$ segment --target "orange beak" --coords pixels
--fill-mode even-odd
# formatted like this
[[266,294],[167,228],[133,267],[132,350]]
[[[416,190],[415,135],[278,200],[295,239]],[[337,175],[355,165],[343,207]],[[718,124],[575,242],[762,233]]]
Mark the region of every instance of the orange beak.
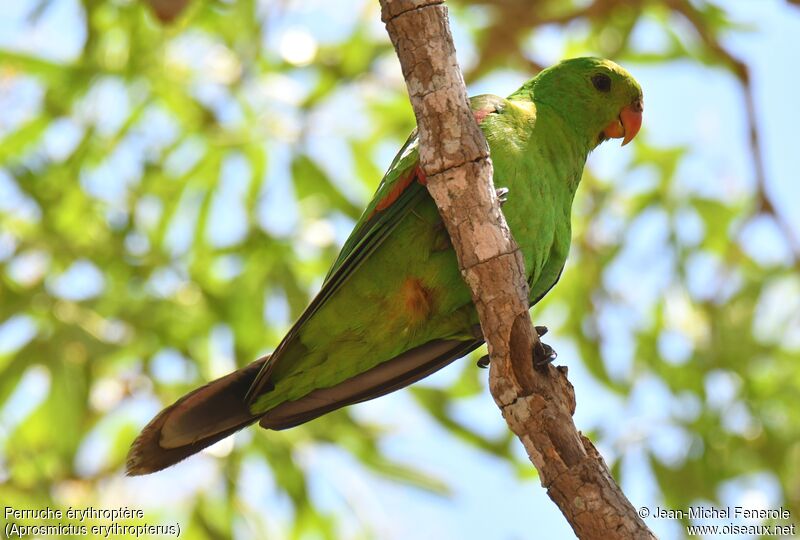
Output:
[[640,129],[642,122],[642,116],[643,108],[641,100],[637,100],[633,104],[626,106],[621,110],[618,118],[610,123],[603,131],[604,135],[609,138],[623,138],[622,146],[626,145],[636,136]]

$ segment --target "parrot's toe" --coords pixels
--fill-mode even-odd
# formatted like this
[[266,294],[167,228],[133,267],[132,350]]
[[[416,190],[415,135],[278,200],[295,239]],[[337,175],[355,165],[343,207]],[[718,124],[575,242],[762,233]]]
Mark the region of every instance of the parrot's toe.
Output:
[[498,198],[499,202],[501,206],[506,202],[507,202],[507,198],[509,191],[509,189],[504,187],[505,188],[500,188],[496,189],[496,194]]
[[480,357],[476,363],[477,367],[484,369],[488,368],[488,367],[490,363],[490,358],[488,354],[481,357]]
[[543,368],[554,361],[558,356],[556,351],[548,344],[540,342],[541,347],[534,347],[533,354],[533,362],[534,368],[540,369]]

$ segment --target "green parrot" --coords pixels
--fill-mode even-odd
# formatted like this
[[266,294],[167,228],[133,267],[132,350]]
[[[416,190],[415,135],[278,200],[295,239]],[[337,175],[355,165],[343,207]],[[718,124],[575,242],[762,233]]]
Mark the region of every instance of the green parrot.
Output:
[[[263,428],[278,430],[296,426],[344,406],[378,397],[421,379],[482,345],[483,339],[472,297],[460,274],[455,255],[437,209],[427,190],[418,159],[418,139],[414,132],[400,150],[327,275],[319,293],[271,354],[184,396],[155,417],[133,443],[127,462],[128,475],[149,474],[174,464],[257,420]],[[557,282],[565,264],[571,240],[570,208],[589,152],[608,138],[622,138],[624,146],[638,133],[642,119],[642,90],[633,77],[618,64],[598,58],[575,58],[545,69],[506,99],[488,94],[470,99],[471,108],[489,144],[496,184],[510,230],[520,247],[528,274],[531,306],[541,299]]]

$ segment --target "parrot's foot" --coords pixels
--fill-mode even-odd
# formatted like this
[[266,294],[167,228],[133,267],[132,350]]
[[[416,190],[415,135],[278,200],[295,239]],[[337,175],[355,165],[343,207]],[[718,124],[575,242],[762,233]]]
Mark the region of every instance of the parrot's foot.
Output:
[[[540,341],[541,347],[535,347],[533,351],[533,364],[535,368],[541,368],[553,362],[557,357],[557,353],[551,346]],[[477,367],[485,369],[490,365],[490,358],[488,354],[478,359],[477,364],[476,362]],[[545,326],[534,326],[535,329],[539,338],[543,336],[548,332],[548,328]]]
[[[540,341],[539,342],[540,347],[535,346],[533,352],[533,364],[534,368],[540,369],[553,362],[557,357],[556,351],[549,345]],[[548,332],[548,328],[545,326],[534,326],[535,329],[539,338],[543,336]]]
[[509,189],[504,187],[505,188],[500,188],[496,189],[496,195],[500,204],[501,208],[506,201],[507,203],[508,197]]
[[540,369],[552,363],[558,356],[556,351],[548,344],[540,342],[541,348],[535,346],[533,353],[534,360],[533,361],[534,368]]

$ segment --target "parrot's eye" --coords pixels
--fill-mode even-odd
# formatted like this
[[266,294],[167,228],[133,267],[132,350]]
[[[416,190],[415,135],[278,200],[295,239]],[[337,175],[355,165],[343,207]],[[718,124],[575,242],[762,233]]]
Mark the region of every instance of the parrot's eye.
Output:
[[605,74],[602,73],[592,76],[591,80],[593,85],[598,91],[605,92],[609,92],[611,88],[611,80],[609,76]]

